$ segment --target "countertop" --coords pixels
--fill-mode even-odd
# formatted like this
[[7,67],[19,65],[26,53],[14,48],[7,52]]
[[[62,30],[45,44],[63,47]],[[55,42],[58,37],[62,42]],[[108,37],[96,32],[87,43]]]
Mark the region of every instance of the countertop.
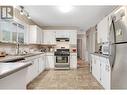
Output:
[[98,53],[91,53],[91,54],[103,57],[108,58],[109,58],[109,55],[106,55]]
[[5,57],[0,57],[0,62],[5,62],[17,60],[24,59],[24,58],[33,56],[37,55],[44,54],[44,52],[33,52],[35,53],[30,53],[23,55],[9,55]]
[[22,56],[15,56],[9,55],[5,57],[0,57],[0,62],[5,62],[9,61],[22,59],[26,57]]
[[31,63],[0,63],[0,79],[1,79],[11,74],[16,72],[29,66],[33,64]]

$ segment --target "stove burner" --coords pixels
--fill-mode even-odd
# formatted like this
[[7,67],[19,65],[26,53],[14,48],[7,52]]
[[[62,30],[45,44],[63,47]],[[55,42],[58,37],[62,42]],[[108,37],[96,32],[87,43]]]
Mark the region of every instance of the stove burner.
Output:
[[69,49],[57,49],[57,51],[53,54],[56,56],[70,56],[70,54]]

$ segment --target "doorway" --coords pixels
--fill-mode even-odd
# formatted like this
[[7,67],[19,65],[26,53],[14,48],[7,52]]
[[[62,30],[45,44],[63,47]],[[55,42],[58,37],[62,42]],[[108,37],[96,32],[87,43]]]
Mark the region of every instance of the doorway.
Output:
[[77,55],[78,59],[82,59],[82,39],[77,39]]

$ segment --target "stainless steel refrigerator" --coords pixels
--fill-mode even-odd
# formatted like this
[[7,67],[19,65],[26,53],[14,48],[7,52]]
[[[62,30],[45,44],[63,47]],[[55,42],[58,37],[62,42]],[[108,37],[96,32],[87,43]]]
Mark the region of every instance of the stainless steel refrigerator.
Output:
[[112,69],[111,74],[111,89],[127,89],[127,16],[125,14],[126,11],[122,9],[120,10],[116,13],[113,14],[112,17],[111,23],[109,36],[110,46],[110,55],[109,59],[110,57],[111,71]]

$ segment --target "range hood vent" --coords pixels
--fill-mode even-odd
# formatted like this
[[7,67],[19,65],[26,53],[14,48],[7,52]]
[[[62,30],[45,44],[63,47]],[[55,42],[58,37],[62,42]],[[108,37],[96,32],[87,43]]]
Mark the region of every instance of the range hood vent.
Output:
[[56,38],[56,41],[59,42],[69,42],[69,38]]

